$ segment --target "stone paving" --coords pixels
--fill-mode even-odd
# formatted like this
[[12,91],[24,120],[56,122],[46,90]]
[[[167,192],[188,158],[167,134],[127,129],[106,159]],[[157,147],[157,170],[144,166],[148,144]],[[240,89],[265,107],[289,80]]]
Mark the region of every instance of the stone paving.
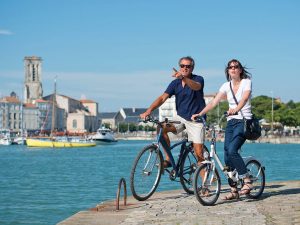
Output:
[[156,193],[148,200],[143,202],[139,202],[130,197],[127,201],[128,205],[124,207],[120,201],[120,211],[115,211],[115,201],[105,202],[92,210],[80,212],[69,218],[59,223],[59,225],[76,225],[83,224],[87,225],[102,224],[142,225],[143,224],[164,224],[184,225],[188,224],[197,225],[204,224],[219,225],[228,224],[233,225],[244,224],[242,225],[252,224],[267,225],[280,224],[284,225],[289,224],[300,224],[300,181],[294,181],[267,183],[263,196],[258,200],[253,200],[242,198],[239,200],[229,201],[225,201],[221,199],[226,193],[221,193],[218,202],[213,206],[202,206],[196,199],[194,195],[186,195],[183,190],[179,190]]

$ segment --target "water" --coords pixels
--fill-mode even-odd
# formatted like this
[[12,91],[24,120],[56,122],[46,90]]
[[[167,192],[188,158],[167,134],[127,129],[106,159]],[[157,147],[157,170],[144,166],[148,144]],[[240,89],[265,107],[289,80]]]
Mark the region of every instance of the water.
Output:
[[[118,183],[122,176],[127,180],[128,192],[130,192],[129,183],[130,170],[134,159],[140,149],[150,141],[121,141],[115,144],[90,148],[45,149],[35,148],[28,148],[24,146],[0,146],[0,224],[55,224],[63,220],[81,210],[92,208],[102,201],[115,199]],[[268,144],[244,144],[242,155],[252,155],[262,161],[266,168],[266,181],[300,180],[300,171],[299,167],[300,157],[300,145],[294,144],[284,144],[280,145]],[[179,182],[171,182],[167,176],[163,176],[157,191],[182,188]],[[223,159],[223,143],[217,143],[219,157]]]

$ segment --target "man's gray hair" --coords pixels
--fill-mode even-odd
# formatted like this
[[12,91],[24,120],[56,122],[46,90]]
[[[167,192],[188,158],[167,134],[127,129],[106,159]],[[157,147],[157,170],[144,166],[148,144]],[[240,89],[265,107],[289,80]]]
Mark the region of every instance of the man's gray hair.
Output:
[[180,58],[178,63],[180,66],[181,61],[183,60],[187,60],[191,62],[193,69],[195,65],[195,63],[194,59],[190,56],[186,56],[181,58]]

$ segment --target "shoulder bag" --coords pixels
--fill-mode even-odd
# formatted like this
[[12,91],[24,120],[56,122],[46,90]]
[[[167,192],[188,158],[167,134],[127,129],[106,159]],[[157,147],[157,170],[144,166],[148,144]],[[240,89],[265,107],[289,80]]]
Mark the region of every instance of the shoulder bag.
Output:
[[[243,111],[240,111],[244,121],[244,134],[246,139],[251,140],[257,140],[261,135],[261,127],[259,123],[259,121],[255,116],[253,113],[252,119],[246,119],[243,115],[242,112]],[[238,105],[238,102],[233,91],[231,84],[231,81],[230,84],[230,88],[234,99],[237,105]]]

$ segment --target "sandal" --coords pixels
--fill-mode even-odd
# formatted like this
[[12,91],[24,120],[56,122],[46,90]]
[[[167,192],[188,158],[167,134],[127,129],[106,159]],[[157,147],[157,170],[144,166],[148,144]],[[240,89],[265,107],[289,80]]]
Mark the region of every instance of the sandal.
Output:
[[253,188],[252,182],[244,182],[244,184],[242,188],[239,193],[239,195],[248,195],[251,191]]
[[172,167],[172,165],[170,161],[166,160],[164,160],[163,163],[163,167],[165,168]]
[[231,192],[223,198],[221,199],[226,200],[234,200],[239,199],[240,195],[239,197],[239,193],[236,189],[235,191],[231,190]]
[[207,188],[205,187],[201,189],[201,191],[200,195],[203,197],[209,197],[210,195],[210,190]]

